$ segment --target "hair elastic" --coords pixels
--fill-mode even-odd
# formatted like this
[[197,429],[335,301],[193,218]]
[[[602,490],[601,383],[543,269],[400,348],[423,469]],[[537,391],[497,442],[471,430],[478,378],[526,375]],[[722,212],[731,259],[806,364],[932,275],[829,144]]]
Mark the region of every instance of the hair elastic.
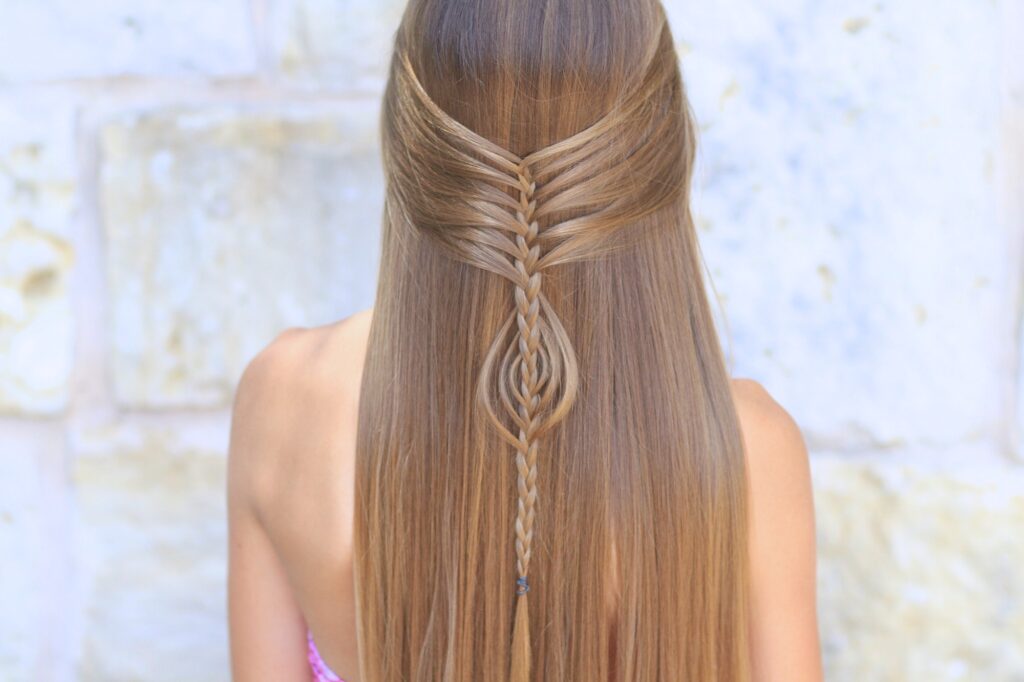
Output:
[[522,595],[529,591],[529,585],[526,576],[520,577],[516,580],[518,586],[516,590],[516,595]]

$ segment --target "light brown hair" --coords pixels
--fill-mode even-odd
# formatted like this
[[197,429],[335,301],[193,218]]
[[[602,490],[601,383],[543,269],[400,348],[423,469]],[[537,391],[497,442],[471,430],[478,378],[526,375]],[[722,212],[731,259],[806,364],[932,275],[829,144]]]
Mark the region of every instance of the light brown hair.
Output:
[[356,449],[355,554],[361,680],[365,681],[738,681],[747,679],[747,500],[743,450],[728,376],[704,286],[699,249],[689,203],[697,133],[665,12],[657,0],[411,0],[396,35],[381,121],[387,185],[379,282],[362,384]]

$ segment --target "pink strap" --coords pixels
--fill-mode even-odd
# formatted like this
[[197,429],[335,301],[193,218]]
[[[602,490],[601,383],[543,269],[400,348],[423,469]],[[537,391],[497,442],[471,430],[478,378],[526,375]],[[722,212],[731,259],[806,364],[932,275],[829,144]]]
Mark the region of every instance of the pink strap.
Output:
[[307,627],[308,655],[308,659],[312,673],[312,682],[345,682],[341,678],[330,669],[321,657],[313,639],[312,633]]

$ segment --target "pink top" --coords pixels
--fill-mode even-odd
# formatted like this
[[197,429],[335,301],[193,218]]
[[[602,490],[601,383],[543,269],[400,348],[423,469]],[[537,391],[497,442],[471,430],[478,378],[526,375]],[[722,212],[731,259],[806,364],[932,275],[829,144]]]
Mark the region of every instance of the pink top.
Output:
[[345,682],[340,677],[329,668],[320,656],[313,639],[312,633],[307,627],[308,659],[312,673],[312,682]]

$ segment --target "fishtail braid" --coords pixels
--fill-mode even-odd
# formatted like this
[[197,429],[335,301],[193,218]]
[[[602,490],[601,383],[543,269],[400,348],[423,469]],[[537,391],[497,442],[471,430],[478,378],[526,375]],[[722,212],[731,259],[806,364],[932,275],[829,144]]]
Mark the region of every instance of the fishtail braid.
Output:
[[534,217],[537,202],[534,198],[536,183],[527,164],[523,161],[516,167],[521,202],[515,216],[522,229],[515,239],[518,250],[514,258],[514,265],[520,277],[515,286],[516,320],[518,327],[518,359],[519,389],[516,393],[520,426],[516,447],[517,488],[518,492],[515,538],[518,580],[516,614],[513,630],[513,644],[510,679],[514,682],[529,680],[530,664],[529,624],[527,594],[529,587],[527,579],[537,501],[537,433],[540,423],[538,410],[541,398],[540,392],[547,375],[542,376],[538,369],[541,344],[540,307],[540,291],[542,276],[538,268],[540,249],[536,241],[539,226]]

